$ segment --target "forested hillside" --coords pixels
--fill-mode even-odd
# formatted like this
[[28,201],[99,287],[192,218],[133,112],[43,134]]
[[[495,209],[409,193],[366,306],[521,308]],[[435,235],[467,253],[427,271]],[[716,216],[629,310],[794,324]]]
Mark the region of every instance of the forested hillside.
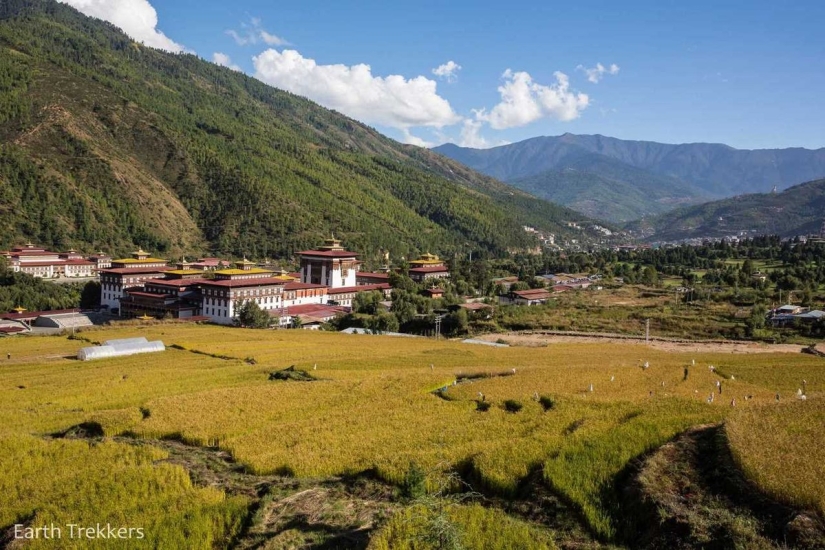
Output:
[[511,188],[430,151],[400,144],[359,123],[306,100],[188,54],[170,54],[139,45],[110,24],[85,17],[69,7],[50,0],[2,0],[0,14],[0,248],[24,239],[59,248],[75,247],[123,252],[137,246],[170,256],[187,253],[245,254],[252,257],[285,255],[316,244],[333,230],[348,246],[371,255],[383,247],[399,257],[427,249],[445,253],[470,248],[495,254],[535,244],[521,227],[526,224],[564,234],[561,222],[582,216]]
[[780,193],[769,193],[745,195],[676,210],[667,214],[629,224],[629,228],[643,233],[653,240],[675,240],[698,237],[720,237],[745,232],[786,237],[819,233],[825,217],[825,178],[792,187]]
[[701,191],[674,178],[651,173],[601,155],[587,154],[575,159],[571,159],[564,164],[564,168],[554,169],[511,181],[511,185],[537,196],[569,207],[587,216],[618,223],[666,212],[680,206],[698,204],[707,200]]

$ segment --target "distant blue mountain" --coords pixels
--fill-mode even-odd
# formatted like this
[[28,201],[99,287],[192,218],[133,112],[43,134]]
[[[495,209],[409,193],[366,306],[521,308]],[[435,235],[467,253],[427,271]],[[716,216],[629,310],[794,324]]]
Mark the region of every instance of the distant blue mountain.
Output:
[[479,171],[507,182],[539,196],[603,219],[619,221],[661,213],[673,208],[714,198],[769,191],[775,186],[782,190],[799,183],[825,177],[825,149],[810,150],[801,148],[754,150],[738,150],[726,145],[701,143],[676,145],[651,142],[622,140],[605,136],[564,134],[556,137],[539,137],[508,145],[487,149],[474,149],[445,144],[433,150]]

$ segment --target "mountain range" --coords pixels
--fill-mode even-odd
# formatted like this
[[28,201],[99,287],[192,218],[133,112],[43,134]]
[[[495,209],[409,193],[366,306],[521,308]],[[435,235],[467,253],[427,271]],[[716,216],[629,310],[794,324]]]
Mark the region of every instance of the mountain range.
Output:
[[801,148],[754,150],[738,150],[726,145],[700,143],[675,145],[644,141],[630,141],[598,135],[581,135],[565,134],[557,137],[536,137],[516,143],[483,150],[444,144],[434,150],[477,170],[552,201],[568,206],[593,217],[621,222],[658,214],[683,206],[743,194],[771,191],[775,185],[780,191],[802,182],[825,177],[825,149],[810,150]]
[[2,0],[0,12],[0,247],[29,240],[48,246],[123,253],[139,246],[167,256],[204,253],[259,256],[286,256],[315,245],[333,232],[350,247],[377,258],[382,247],[397,257],[429,250],[447,253],[472,250],[495,254],[536,246],[535,238],[523,229],[527,225],[564,235],[569,220],[583,220],[580,214],[536,198],[431,151],[395,142],[369,127],[298,96],[268,86],[255,79],[188,54],[172,54],[139,45],[115,27],[52,0]]
[[742,233],[779,235],[783,237],[791,237],[799,235],[819,234],[825,217],[825,178],[791,187],[779,193],[748,194],[695,206],[677,209],[667,214],[631,223],[628,228],[644,235],[649,239],[667,241],[695,238],[716,238]]

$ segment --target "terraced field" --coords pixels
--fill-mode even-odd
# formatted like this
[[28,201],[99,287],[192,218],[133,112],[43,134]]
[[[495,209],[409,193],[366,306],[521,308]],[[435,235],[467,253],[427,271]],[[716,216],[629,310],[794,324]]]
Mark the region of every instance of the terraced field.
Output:
[[[432,529],[429,512],[418,516],[426,527],[404,520],[405,505],[422,506],[401,496],[413,464],[426,473],[424,483],[432,493],[457,474],[466,485],[450,488],[480,493],[479,502],[445,504],[434,517],[464,526],[464,546],[477,548],[488,524],[506,511],[489,503],[518,501],[528,482],[541,485],[571,513],[593,545],[626,542],[619,482],[637,457],[645,456],[693,426],[727,424],[733,456],[752,482],[778,500],[812,512],[819,522],[824,511],[821,476],[825,390],[825,362],[818,357],[785,353],[740,355],[711,352],[674,352],[629,343],[562,343],[539,347],[496,348],[422,339],[160,324],[81,333],[89,341],[142,335],[175,346],[163,353],[88,362],[71,358],[87,342],[59,337],[1,339],[0,389],[0,527],[70,521],[139,523],[156,547],[177,547],[184,524],[189,547],[242,547],[259,520],[288,493],[274,495],[275,479],[300,481],[367,478],[394,496],[388,506],[367,506],[371,515],[347,518],[346,529],[362,532],[356,541],[383,524],[372,545],[396,544],[411,531]],[[168,439],[225,453],[256,489],[240,490],[218,482],[201,483],[186,463],[172,460],[164,445],[140,444]],[[565,545],[566,536],[555,523],[524,514],[512,523],[512,536]],[[269,380],[269,373],[294,365],[317,379],[310,382]],[[124,542],[96,541],[102,547],[122,547]],[[795,398],[804,378],[806,401]],[[802,436],[805,446],[788,445]]]

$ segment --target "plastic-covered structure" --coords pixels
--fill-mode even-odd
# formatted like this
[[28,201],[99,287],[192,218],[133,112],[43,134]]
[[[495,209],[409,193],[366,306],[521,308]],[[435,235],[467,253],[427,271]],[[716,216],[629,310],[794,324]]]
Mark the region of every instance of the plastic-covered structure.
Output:
[[90,360],[154,352],[165,351],[165,345],[160,341],[149,341],[144,337],[134,338],[118,339],[105,341],[102,346],[98,346],[81,348],[78,353],[78,359],[83,361]]

